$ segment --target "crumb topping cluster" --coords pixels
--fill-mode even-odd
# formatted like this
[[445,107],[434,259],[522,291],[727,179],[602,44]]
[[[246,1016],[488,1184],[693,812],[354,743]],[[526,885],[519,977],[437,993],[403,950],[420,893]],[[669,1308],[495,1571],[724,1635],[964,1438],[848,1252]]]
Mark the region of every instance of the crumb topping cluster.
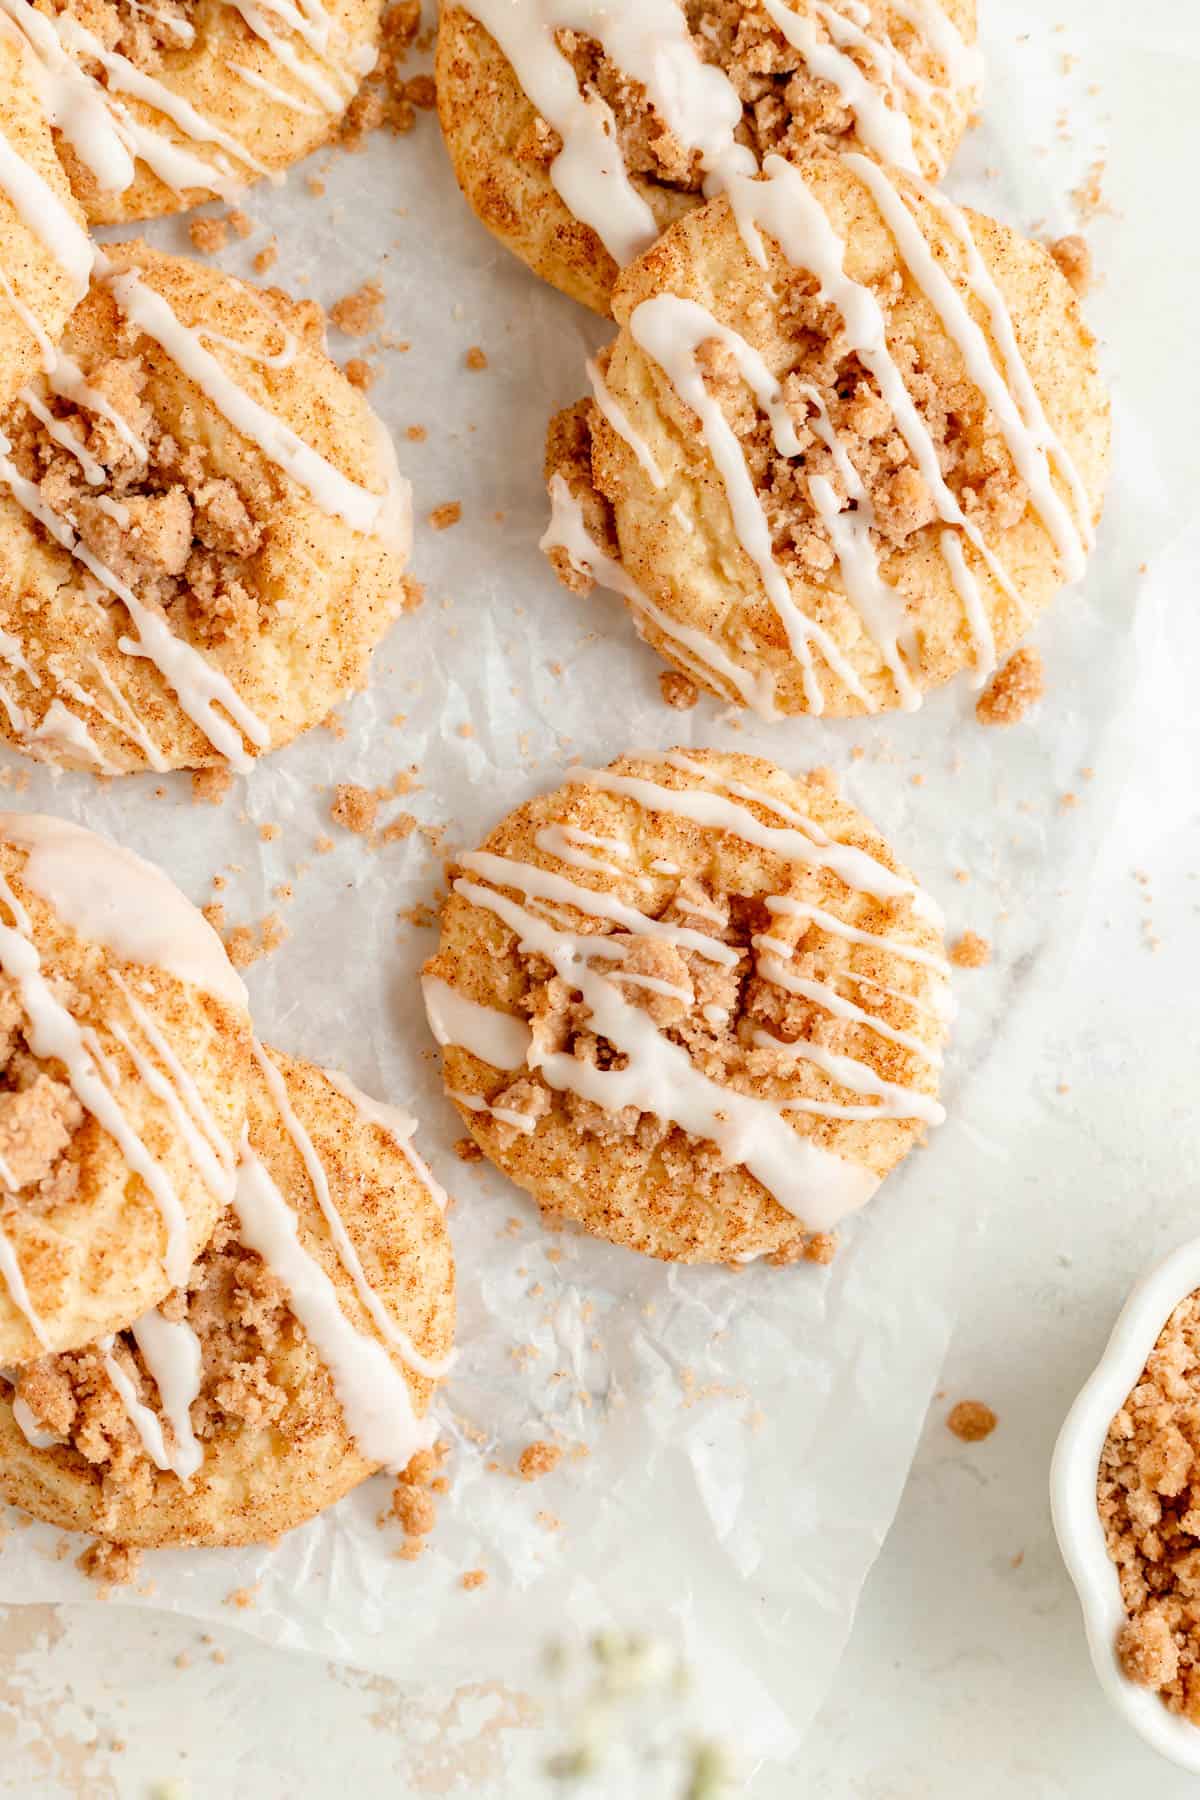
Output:
[[[298,1344],[301,1330],[289,1308],[286,1289],[258,1255],[238,1243],[233,1215],[227,1213],[192,1270],[186,1288],[178,1290],[159,1308],[166,1320],[186,1320],[201,1341],[203,1373],[201,1390],[190,1411],[193,1430],[201,1443],[242,1427],[266,1428],[295,1439],[317,1425],[320,1396],[307,1384],[293,1392],[279,1382],[280,1363]],[[105,1372],[103,1356],[94,1345],[80,1350],[40,1359],[14,1372],[14,1396],[26,1402],[37,1424],[63,1441],[89,1465],[102,1493],[95,1530],[112,1528],[123,1505],[150,1501],[157,1476],[124,1404]],[[131,1334],[117,1336],[113,1353],[143,1403],[157,1410],[157,1388],[145,1373]],[[162,1421],[168,1445],[173,1441],[170,1422]]]
[[[194,0],[157,0],[153,8],[135,4],[130,0],[50,0],[56,15],[68,14],[97,39],[104,49],[125,57],[145,73],[156,73],[170,53],[190,41],[194,28]],[[84,59],[82,65],[89,73],[102,79],[103,72],[94,60]]]
[[[802,53],[788,42],[763,8],[740,0],[683,0],[689,31],[700,58],[725,72],[743,106],[737,138],[761,159],[774,152],[794,161],[820,148],[843,149],[856,128],[853,111],[835,88],[809,72]],[[555,34],[558,46],[570,62],[583,92],[597,94],[610,108],[621,153],[631,176],[683,193],[699,193],[704,182],[699,153],[682,144],[647,98],[645,89],[622,70],[595,39],[565,27]],[[887,15],[891,40],[920,76],[936,82],[945,74],[917,30],[897,15]],[[561,138],[547,122],[536,117],[530,140],[519,149],[527,159],[548,164],[561,151]],[[853,44],[842,47],[868,81],[878,85],[879,73],[868,54]],[[816,17],[817,32],[825,37],[824,25]]]
[[[0,974],[0,1164],[4,1172],[4,1182],[23,1212],[38,1214],[71,1199],[78,1187],[79,1165],[68,1153],[85,1115],[69,1084],[56,1073],[62,1065],[40,1061],[28,1047],[25,1016],[14,982]],[[72,996],[72,1009],[79,1011],[78,997]],[[6,1206],[0,1203],[0,1224]]]
[[1200,1292],[1186,1298],[1171,1314],[1139,1380],[1110,1425],[1098,1468],[1097,1501],[1110,1557],[1116,1566],[1128,1621],[1120,1633],[1117,1647],[1122,1666],[1130,1680],[1159,1692],[1167,1707],[1200,1725]]
[[[758,1098],[831,1097],[836,1087],[814,1064],[790,1057],[787,1047],[801,1040],[870,1063],[887,1079],[914,1082],[919,1059],[853,1019],[846,1019],[758,974],[755,938],[770,935],[790,976],[828,988],[904,1031],[920,1028],[901,993],[904,973],[886,950],[868,953],[880,979],[866,978],[863,952],[845,938],[804,919],[771,913],[760,896],[721,892],[695,875],[682,874],[653,899],[641,891],[625,896],[651,919],[710,938],[736,952],[732,962],[713,962],[698,949],[579,914],[570,928],[582,938],[598,934],[625,953],[616,961],[610,951],[590,965],[615,983],[626,1002],[645,1011],[661,1035],[687,1052],[693,1065],[715,1083]],[[583,1135],[609,1147],[631,1142],[670,1165],[677,1160],[681,1181],[700,1164],[715,1172],[728,1166],[720,1147],[633,1103],[613,1110],[570,1090],[558,1092],[533,1068],[502,1084],[487,1100],[500,1114],[517,1113],[532,1126],[555,1111]],[[564,1054],[602,1070],[623,1070],[628,1059],[595,1029],[589,1005],[543,956],[517,950],[521,1005],[539,1057]],[[870,928],[883,936],[893,923],[892,902],[878,902]],[[512,1144],[521,1127],[500,1117],[493,1128],[502,1144]],[[794,1115],[802,1133],[821,1124],[815,1116]],[[768,1034],[773,1043],[756,1042],[759,1033]]]
[[[86,548],[145,603],[162,608],[176,633],[205,647],[259,632],[262,605],[248,566],[263,546],[272,495],[268,481],[247,476],[240,482],[212,474],[210,453],[199,430],[185,446],[161,425],[145,396],[148,372],[138,357],[111,356],[86,373],[88,384],[128,428],[128,435],[110,418],[54,395],[43,396],[59,434],[67,433],[82,447],[87,463],[62,444],[32,411],[18,407],[4,424],[18,472],[37,487],[42,501],[75,529]],[[97,601],[111,603],[108,588],[92,583]]]

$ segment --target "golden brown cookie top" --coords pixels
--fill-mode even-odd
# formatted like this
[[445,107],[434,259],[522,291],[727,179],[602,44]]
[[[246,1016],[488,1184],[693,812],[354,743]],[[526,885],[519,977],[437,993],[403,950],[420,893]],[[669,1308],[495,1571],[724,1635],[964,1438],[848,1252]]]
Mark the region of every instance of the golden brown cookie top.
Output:
[[727,1260],[799,1250],[863,1203],[924,1127],[943,1116],[936,1099],[949,976],[934,908],[871,828],[819,777],[791,777],[759,758],[699,751],[624,757],[606,770],[576,770],[567,786],[520,807],[458,865],[437,954],[425,968],[426,1011],[443,1051],[446,1086],[478,1144],[550,1212],[576,1217],[596,1233],[670,1259]]
[[54,89],[58,147],[76,195],[92,223],[123,223],[175,212],[215,197],[231,198],[259,178],[275,176],[332,136],[377,53],[380,0],[306,0],[302,8],[194,6],[183,0],[164,0],[153,8],[103,0],[11,0],[6,9],[8,31],[20,35],[32,61],[34,84]]
[[744,173],[771,153],[799,161],[820,150],[862,150],[900,168],[936,178],[942,174],[971,110],[979,76],[973,0],[752,0],[659,0],[565,5],[557,0],[472,0],[443,7],[438,54],[438,109],[460,183],[479,216],[541,275],[603,312],[617,271],[645,251],[664,228],[738,171]]
[[135,242],[113,247],[68,325],[62,347],[38,382],[0,420],[8,448],[0,459],[0,628],[6,632],[0,733],[38,758],[107,773],[229,763],[238,768],[316,722],[365,679],[371,649],[406,602],[402,576],[410,539],[410,501],[385,428],[325,352],[321,309]]
[[434,1441],[425,1413],[436,1376],[444,1370],[453,1334],[453,1259],[441,1216],[445,1198],[412,1147],[413,1120],[358,1093],[345,1079],[258,1046],[244,1152],[234,1201],[180,1289],[130,1329],[70,1355],[42,1359],[13,1374],[9,1403],[0,1408],[0,1487],[39,1516],[139,1545],[247,1543],[270,1538],[310,1517],[382,1465],[401,1471]]
[[160,872],[120,847],[64,821],[30,814],[4,814],[0,824],[0,1365],[75,1346],[126,1324],[180,1282],[232,1193],[237,1144],[245,1116],[250,1034],[245,992],[210,926]]
[[778,159],[677,224],[619,278],[613,300],[621,333],[592,366],[593,397],[552,422],[546,458],[555,518],[543,544],[572,587],[595,578],[625,595],[641,633],[689,677],[770,717],[802,711],[847,714],[918,705],[925,689],[966,667],[984,681],[1063,581],[1081,577],[1094,536],[1107,468],[1110,420],[1094,347],[1071,287],[1044,248],[859,154],[792,165]]
[[7,404],[23,384],[33,377],[61,333],[72,308],[86,291],[91,268],[91,247],[80,211],[58,158],[31,56],[18,36],[0,34],[0,408]]

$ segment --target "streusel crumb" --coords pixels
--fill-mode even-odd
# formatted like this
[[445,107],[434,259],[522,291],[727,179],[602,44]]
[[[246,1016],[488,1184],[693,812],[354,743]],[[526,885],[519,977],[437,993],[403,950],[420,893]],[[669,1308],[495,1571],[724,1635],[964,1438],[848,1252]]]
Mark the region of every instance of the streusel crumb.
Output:
[[1049,246],[1052,257],[1075,292],[1081,297],[1088,292],[1092,279],[1092,262],[1090,249],[1085,239],[1081,235],[1071,234],[1056,241]]
[[194,248],[203,254],[213,254],[221,251],[227,246],[229,235],[229,225],[227,220],[213,217],[201,217],[191,221],[188,227],[189,238]]
[[994,1431],[997,1423],[997,1415],[991,1407],[978,1400],[965,1400],[957,1403],[948,1414],[946,1422],[951,1432],[963,1442],[972,1443],[984,1440]]
[[233,774],[227,766],[195,770],[191,778],[193,801],[217,806],[224,800],[233,783]]
[[383,287],[376,279],[366,282],[358,289],[334,303],[329,309],[330,319],[339,330],[350,336],[364,336],[376,328],[380,321],[385,300]]
[[973,931],[965,931],[949,949],[949,959],[955,965],[962,968],[977,968],[985,966],[990,962],[992,953],[989,941]]
[[334,799],[330,809],[333,820],[344,828],[358,835],[367,835],[375,825],[379,804],[378,799],[372,791],[360,785],[345,783],[337,786]]
[[94,1543],[77,1558],[76,1565],[87,1578],[105,1586],[131,1585],[140,1571],[141,1552],[135,1548],[124,1544],[100,1540]]
[[1020,649],[996,673],[976,703],[976,716],[981,724],[1007,726],[1019,722],[1033,705],[1042,699],[1045,691],[1043,662],[1039,653],[1031,649]]
[[678,710],[689,710],[697,704],[699,696],[699,690],[696,684],[689,676],[677,671],[668,670],[662,672],[659,677],[660,688],[663,699],[667,705]]
[[534,1440],[522,1451],[517,1464],[519,1474],[525,1481],[532,1481],[553,1472],[559,1464],[562,1454],[560,1447],[543,1440]]
[[1110,1558],[1116,1566],[1128,1621],[1117,1638],[1117,1652],[1128,1679],[1158,1692],[1167,1707],[1200,1725],[1200,1444],[1200,1293],[1194,1293],[1177,1306],[1164,1327],[1135,1387],[1112,1421],[1101,1454],[1097,1483],[1097,1504]]

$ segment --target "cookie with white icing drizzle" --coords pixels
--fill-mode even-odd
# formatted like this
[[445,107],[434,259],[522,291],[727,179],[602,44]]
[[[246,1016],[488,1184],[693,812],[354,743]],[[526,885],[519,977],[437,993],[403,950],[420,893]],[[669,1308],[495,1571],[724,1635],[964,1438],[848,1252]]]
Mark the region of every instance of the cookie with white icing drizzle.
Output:
[[770,717],[803,712],[843,715],[919,706],[924,691],[967,669],[981,685],[1063,584],[1082,576],[1099,516],[1109,456],[1109,412],[1092,339],[1072,290],[1047,251],[993,220],[957,208],[937,190],[855,153],[794,166],[770,157],[762,178],[733,179],[726,194],[680,222],[620,278],[614,300],[620,335],[590,368],[593,396],[552,421],[546,456],[553,517],[543,543],[568,587],[585,592],[595,580],[624,594],[640,635],[706,689]]
[[133,0],[0,0],[0,33],[25,45],[32,60],[28,78],[45,105],[72,186],[92,223],[124,223],[169,214],[215,197],[229,199],[260,178],[279,180],[288,167],[330,139],[377,55],[382,0],[158,0],[152,7]]
[[29,56],[24,46],[0,31],[0,405],[5,404],[37,371],[50,344],[57,339],[88,284],[92,252],[83,219],[57,155],[48,122],[33,81]]
[[228,764],[239,769],[313,725],[366,680],[372,649],[406,603],[403,578],[411,532],[410,498],[385,427],[326,354],[320,308],[245,284],[202,264],[133,243],[110,247],[44,374],[0,418],[0,736],[41,760],[106,773]]
[[980,77],[972,0],[655,0],[442,0],[437,54],[438,113],[460,187],[482,223],[542,278],[601,313],[609,313],[615,276],[675,220],[769,153],[800,161],[820,149],[858,150],[936,180],[943,173],[976,100]]
[[423,972],[427,1016],[442,1050],[445,1088],[482,1151],[553,1216],[570,1217],[598,1236],[671,1261],[826,1258],[839,1221],[860,1207],[942,1111],[936,1097],[950,1010],[949,976],[936,909],[868,823],[820,776],[791,776],[762,759],[714,750],[624,756],[605,770],[573,770],[566,785],[513,811],[477,851],[459,857],[443,915],[440,947]]
[[233,1204],[177,1293],[127,1331],[70,1355],[44,1358],[0,1383],[0,1493],[37,1517],[141,1547],[247,1544],[273,1539],[333,1503],[381,1466],[400,1471],[435,1439],[427,1409],[436,1378],[449,1365],[454,1323],[454,1263],[441,1213],[446,1199],[412,1147],[413,1119],[366,1099],[340,1076],[257,1046],[246,1145]]
[[124,1326],[179,1284],[231,1198],[250,1069],[251,1035],[245,991],[212,928],[161,872],[123,848],[66,821],[35,814],[5,813],[0,822],[0,1366],[68,1349]]

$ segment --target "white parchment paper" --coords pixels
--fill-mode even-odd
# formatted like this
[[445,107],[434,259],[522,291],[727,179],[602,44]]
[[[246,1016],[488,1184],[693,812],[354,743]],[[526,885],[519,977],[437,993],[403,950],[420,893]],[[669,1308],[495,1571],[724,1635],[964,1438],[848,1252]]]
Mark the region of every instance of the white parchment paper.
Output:
[[[430,1686],[522,1681],[546,1638],[608,1622],[646,1626],[684,1642],[708,1694],[707,1717],[754,1761],[791,1751],[827,1688],[865,1576],[886,1534],[959,1302],[963,1247],[983,1208],[1005,1197],[1006,1120],[988,1104],[1010,1012],[1032,983],[1048,984],[1078,915],[1088,870],[1118,803],[1140,638],[1134,629],[1143,565],[1185,500],[1198,460],[1173,442],[1169,391],[1148,377],[1187,341],[1183,317],[1154,318],[1161,342],[1147,346],[1148,299],[1121,257],[1124,223],[1103,215],[1088,228],[1102,279],[1088,306],[1114,387],[1118,458],[1099,549],[1084,588],[1063,597],[1039,631],[1050,695],[1037,716],[1009,733],[978,728],[965,682],[932,698],[915,718],[760,725],[706,701],[682,716],[661,704],[657,662],[610,596],[579,602],[560,589],[535,549],[547,510],[539,471],[548,414],[583,391],[583,357],[609,330],[537,282],[493,244],[460,202],[434,123],[425,116],[412,136],[317,161],[328,189],[317,198],[295,171],[282,191],[253,190],[244,205],[262,229],[221,259],[240,274],[271,231],[281,246],[274,281],[327,302],[378,275],[389,301],[373,401],[396,435],[420,521],[413,570],[428,588],[424,609],[399,623],[377,657],[371,690],[343,708],[344,739],[319,729],[239,782],[219,810],[194,805],[186,776],[109,785],[39,772],[13,802],[80,818],[159,861],[199,904],[220,872],[230,924],[279,910],[292,935],[248,974],[261,1034],[284,1049],[345,1069],[365,1088],[417,1111],[423,1150],[458,1201],[451,1220],[458,1260],[461,1361],[441,1400],[453,1487],[420,1561],[395,1560],[401,1533],[376,1527],[388,1490],[380,1480],[268,1552],[163,1554],[150,1559],[154,1591],[115,1597],[243,1627],[264,1638]],[[415,978],[435,936],[399,916],[437,894],[445,850],[474,844],[509,806],[556,781],[572,757],[602,763],[626,748],[680,743],[755,748],[792,767],[826,763],[945,906],[953,933],[971,925],[993,940],[993,965],[965,975],[944,1093],[951,1119],[852,1224],[831,1269],[666,1269],[571,1233],[549,1236],[524,1198],[484,1165],[462,1165],[451,1148],[461,1129],[439,1086]],[[983,122],[962,147],[950,192],[1043,236],[1075,227],[1071,194],[1105,155],[1112,84],[1132,63],[1110,0],[1018,9],[984,4],[989,75]],[[440,848],[418,834],[372,852],[328,821],[333,782],[385,783],[409,768],[420,786],[395,804],[446,833]],[[0,1602],[89,1599],[56,1532],[12,1529],[0,1548]],[[575,1447],[554,1475],[532,1486],[507,1474],[525,1443],[549,1435]],[[423,520],[444,501],[462,502],[462,522],[437,534]],[[226,1596],[253,1587],[254,1606],[233,1612]],[[461,1572],[479,1567],[488,1585],[464,1593]],[[186,248],[177,223],[149,235]],[[471,345],[487,352],[486,371],[466,367]],[[365,353],[335,335],[334,354]]]

